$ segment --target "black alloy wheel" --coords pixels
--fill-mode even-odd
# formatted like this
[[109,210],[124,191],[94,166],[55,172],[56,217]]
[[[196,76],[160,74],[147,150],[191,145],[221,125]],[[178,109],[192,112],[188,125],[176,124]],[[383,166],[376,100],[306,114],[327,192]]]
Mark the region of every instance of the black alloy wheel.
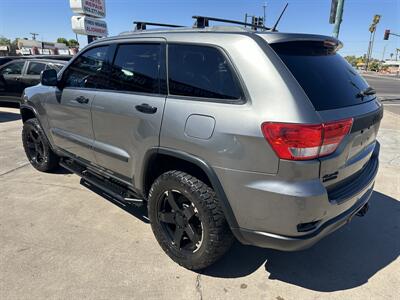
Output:
[[37,119],[33,118],[34,119],[28,119],[24,124],[22,132],[22,140],[25,152],[28,159],[32,166],[38,170],[44,172],[48,172],[53,170],[58,167],[59,158],[51,149],[45,134],[39,123]]
[[170,189],[161,196],[162,198],[159,202],[158,221],[161,223],[166,235],[177,250],[191,252],[189,253],[194,253],[200,249],[203,235],[202,223],[199,217],[197,209],[191,201],[180,193],[179,191]]
[[39,164],[43,163],[45,159],[45,154],[44,145],[42,140],[36,127],[30,127],[28,130],[27,134],[26,139],[27,152],[28,158],[32,163]]

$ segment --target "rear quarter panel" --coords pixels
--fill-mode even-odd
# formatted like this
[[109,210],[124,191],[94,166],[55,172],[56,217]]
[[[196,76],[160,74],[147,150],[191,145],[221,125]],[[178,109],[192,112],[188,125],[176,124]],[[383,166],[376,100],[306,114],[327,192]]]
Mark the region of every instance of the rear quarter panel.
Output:
[[[279,159],[263,137],[261,130],[261,124],[266,121],[319,123],[319,118],[305,94],[274,52],[263,42],[268,52],[261,48],[257,41],[247,35],[209,33],[197,34],[194,39],[193,34],[170,34],[166,37],[168,42],[172,42],[209,45],[218,47],[223,50],[230,60],[239,77],[246,96],[246,104],[235,104],[217,103],[208,98],[203,100],[168,96],[166,103],[160,139],[161,147],[175,148],[200,157],[211,165],[215,167],[273,174],[277,173],[279,166]],[[189,116],[194,114],[208,116],[215,119],[215,126],[212,136],[207,139],[196,138],[185,134],[185,125]]]

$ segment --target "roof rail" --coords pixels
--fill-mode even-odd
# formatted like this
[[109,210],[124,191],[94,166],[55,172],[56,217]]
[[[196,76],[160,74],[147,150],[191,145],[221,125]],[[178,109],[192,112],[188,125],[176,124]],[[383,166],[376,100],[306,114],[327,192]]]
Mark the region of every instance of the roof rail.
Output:
[[135,31],[142,30],[146,30],[147,25],[151,26],[168,27],[172,28],[185,27],[185,26],[170,24],[158,23],[142,21],[134,21],[136,22],[132,22],[136,25],[135,27]]
[[259,29],[270,30],[270,28],[263,26],[258,25],[239,21],[235,20],[224,19],[212,17],[204,16],[194,16],[191,18],[196,19],[194,26],[195,27],[200,28],[204,28],[209,26],[209,21],[214,21],[218,22],[236,24],[240,25],[249,26],[257,31],[258,27]]

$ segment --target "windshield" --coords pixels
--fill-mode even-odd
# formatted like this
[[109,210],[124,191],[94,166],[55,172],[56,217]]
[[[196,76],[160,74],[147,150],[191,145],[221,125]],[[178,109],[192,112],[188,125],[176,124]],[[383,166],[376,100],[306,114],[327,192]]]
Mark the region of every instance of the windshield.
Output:
[[316,110],[326,110],[339,108],[363,103],[375,99],[374,95],[364,93],[369,87],[367,83],[347,61],[339,55],[331,45],[328,45],[321,41],[306,42],[289,42],[273,44],[270,45],[280,57],[297,80],[313,104]]

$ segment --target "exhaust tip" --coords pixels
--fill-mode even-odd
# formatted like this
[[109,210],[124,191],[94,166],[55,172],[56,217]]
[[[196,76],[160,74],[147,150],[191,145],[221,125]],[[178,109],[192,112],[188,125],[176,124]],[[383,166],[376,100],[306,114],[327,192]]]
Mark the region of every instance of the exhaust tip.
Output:
[[369,204],[368,202],[355,214],[360,217],[361,217],[365,216],[369,209]]

